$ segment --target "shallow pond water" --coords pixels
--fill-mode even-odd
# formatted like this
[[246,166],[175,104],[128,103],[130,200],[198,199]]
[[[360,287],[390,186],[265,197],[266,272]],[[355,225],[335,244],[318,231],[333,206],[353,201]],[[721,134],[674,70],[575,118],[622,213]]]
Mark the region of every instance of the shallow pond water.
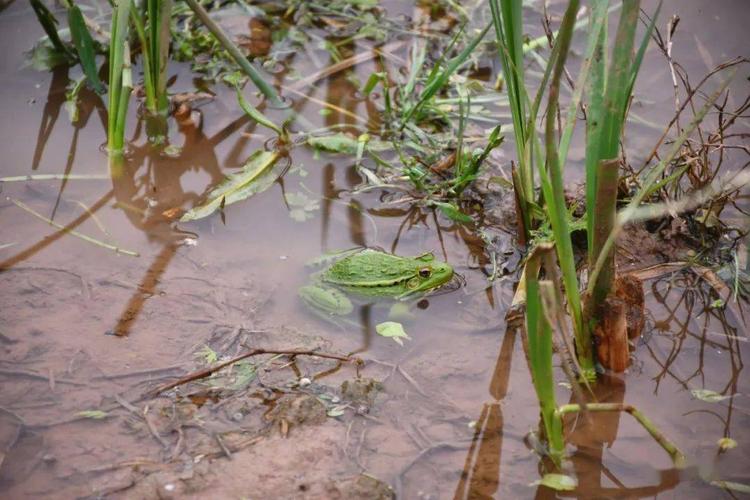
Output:
[[[487,229],[499,251],[494,262],[478,233],[432,210],[411,206],[400,191],[352,193],[361,182],[352,158],[298,147],[291,151],[285,176],[267,191],[199,222],[177,223],[164,212],[193,207],[204,192],[272,138],[262,128],[249,125],[229,88],[215,85],[216,98],[193,109],[194,123],[175,126],[169,139],[182,150],[170,159],[150,151],[132,105],[132,150],[124,169],[110,177],[104,152],[103,101],[92,93],[82,95],[82,121],[72,126],[63,107],[65,86],[76,71],[47,74],[24,68],[24,53],[42,33],[27,2],[14,2],[0,11],[0,38],[7,50],[0,62],[0,176],[67,173],[104,176],[98,179],[2,183],[0,220],[0,497],[11,498],[111,496],[129,498],[327,498],[355,496],[350,484],[362,471],[390,485],[400,498],[547,498],[557,494],[542,486],[532,486],[545,468],[525,437],[537,427],[538,409],[520,338],[504,321],[515,289],[517,259],[509,223],[497,219]],[[600,402],[626,402],[641,410],[689,456],[690,467],[677,471],[661,449],[629,415],[587,415],[569,423],[569,472],[578,478],[578,489],[557,495],[584,498],[719,497],[729,493],[707,483],[714,479],[750,484],[750,380],[743,364],[750,348],[741,306],[715,309],[712,288],[689,270],[655,278],[646,283],[648,322],[627,375],[602,379],[595,389]],[[430,252],[451,263],[462,278],[461,287],[421,300],[406,327],[411,338],[403,346],[374,333],[374,325],[386,319],[387,308],[359,307],[353,314],[358,327],[336,326],[320,320],[302,306],[295,291],[310,278],[306,263],[326,252],[361,246],[378,247],[403,256]],[[748,54],[744,34],[750,12],[743,2],[664,2],[663,17],[676,13],[682,18],[675,42],[674,57],[699,78],[716,62]],[[366,363],[358,367],[326,359],[265,357],[245,390],[224,391],[217,385],[192,384],[173,394],[145,399],[148,390],[204,366],[207,346],[220,356],[233,356],[251,348],[357,353]],[[380,118],[374,103],[360,95],[344,74],[334,74],[303,89],[309,99],[282,88],[282,92],[313,125],[349,124],[355,131]],[[673,111],[671,79],[663,58],[652,48],[637,88],[634,111],[644,119],[628,130],[628,145],[644,158],[657,133],[649,122],[664,126]],[[98,247],[56,230],[11,202],[20,201],[60,224],[139,253],[133,257]],[[274,414],[308,407],[293,400],[298,392],[321,396],[329,416],[321,420],[296,416],[277,427]],[[284,64],[304,77],[331,63],[326,52],[310,46],[308,54],[291,54]],[[340,393],[339,386],[358,375],[383,383],[366,399]],[[172,92],[195,91],[189,69],[175,64]],[[414,14],[412,2],[384,2],[391,17]],[[353,67],[361,82],[378,69],[373,58]],[[692,391],[706,389],[728,396],[715,403],[695,398]],[[717,455],[717,439],[731,436],[740,446]],[[356,41],[345,48],[351,55],[370,51],[370,41]],[[389,65],[407,57],[406,44],[395,46]],[[320,114],[319,99],[349,111]],[[493,82],[497,65],[487,62],[487,79]],[[295,86],[282,72],[276,77],[287,89]],[[557,401],[573,397],[561,383]],[[745,79],[735,86],[740,96],[749,89]],[[580,160],[582,152],[573,148],[570,159]],[[638,268],[638,254],[627,265]],[[378,498],[376,490],[361,498]]]

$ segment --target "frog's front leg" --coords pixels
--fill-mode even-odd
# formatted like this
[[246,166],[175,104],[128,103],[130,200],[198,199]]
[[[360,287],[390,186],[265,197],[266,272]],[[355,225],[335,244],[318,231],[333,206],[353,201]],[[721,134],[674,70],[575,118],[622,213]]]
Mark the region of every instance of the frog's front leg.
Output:
[[320,313],[326,316],[345,316],[349,314],[353,311],[353,304],[346,295],[337,289],[313,284],[300,287],[298,293],[305,304],[315,312]]

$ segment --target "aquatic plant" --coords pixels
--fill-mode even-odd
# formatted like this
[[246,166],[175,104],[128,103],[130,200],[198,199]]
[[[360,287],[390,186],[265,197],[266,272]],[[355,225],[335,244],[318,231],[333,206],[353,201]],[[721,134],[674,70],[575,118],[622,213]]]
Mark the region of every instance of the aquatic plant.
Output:
[[107,130],[108,138],[107,142],[109,154],[115,157],[122,156],[125,142],[124,137],[130,95],[133,87],[130,54],[130,48],[128,40],[129,20],[132,1],[125,0],[118,3],[114,8],[110,29],[111,37],[109,51],[109,63],[108,126]]
[[[632,219],[637,208],[715,101],[726,89],[728,78],[695,114],[692,122],[675,141],[659,163],[648,172],[639,189],[619,216],[616,211],[619,181],[620,141],[634,84],[656,17],[652,17],[637,52],[633,54],[635,35],[640,5],[638,1],[624,1],[609,69],[605,74],[607,38],[607,2],[595,2],[589,29],[587,50],[565,125],[559,137],[556,125],[559,105],[558,100],[561,77],[568,52],[573,25],[579,2],[570,0],[537,96],[529,108],[528,134],[521,152],[539,174],[543,219],[537,223],[549,224],[551,230],[535,242],[524,272],[526,300],[526,326],[529,339],[529,364],[541,409],[542,419],[553,459],[558,463],[563,453],[560,416],[584,407],[589,411],[625,411],[633,415],[670,454],[677,465],[681,464],[685,458],[645,417],[633,407],[592,404],[561,409],[556,407],[551,376],[552,330],[562,309],[562,300],[544,299],[554,295],[558,281],[547,278],[543,286],[539,281],[540,269],[550,276],[559,267],[575,335],[575,353],[570,352],[583,380],[594,380],[593,330],[613,323],[602,324],[607,314],[603,305],[613,291],[615,273],[614,240],[624,225]],[[589,279],[585,292],[581,291],[576,271],[569,212],[563,189],[563,171],[583,84],[588,96],[586,150],[587,179],[586,212],[589,246]],[[549,78],[548,99],[543,140],[533,127],[541,97]],[[540,253],[547,255],[554,248],[558,258],[556,264],[547,256],[544,267],[540,265]],[[497,37],[502,51],[507,51],[504,38]],[[560,332],[564,340],[566,330],[561,327]],[[607,331],[605,335],[619,333]]]
[[152,144],[160,144],[166,141],[166,123],[169,107],[169,98],[167,92],[167,74],[170,42],[171,38],[170,28],[172,0],[147,0],[145,7],[145,18],[138,8],[131,9],[131,18],[141,46],[142,64],[144,77],[145,105],[148,114],[147,121],[147,133]]

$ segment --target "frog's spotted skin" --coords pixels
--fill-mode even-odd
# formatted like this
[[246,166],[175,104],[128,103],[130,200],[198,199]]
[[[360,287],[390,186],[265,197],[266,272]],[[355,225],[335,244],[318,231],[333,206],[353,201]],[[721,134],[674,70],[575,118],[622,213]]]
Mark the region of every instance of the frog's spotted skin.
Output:
[[432,290],[450,281],[453,275],[453,269],[449,264],[435,260],[434,256],[429,253],[414,257],[402,257],[371,249],[363,249],[339,259],[326,269],[316,275],[317,284],[311,284],[300,288],[299,293],[303,300],[318,311],[335,315],[347,315],[354,309],[346,294],[368,297],[393,298],[397,300]]

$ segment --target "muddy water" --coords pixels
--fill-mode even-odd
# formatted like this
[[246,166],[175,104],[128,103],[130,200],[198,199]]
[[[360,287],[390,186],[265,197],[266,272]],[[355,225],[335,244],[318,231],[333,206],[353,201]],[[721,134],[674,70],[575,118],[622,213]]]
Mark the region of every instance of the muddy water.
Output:
[[[133,149],[123,170],[105,179],[3,183],[0,214],[0,258],[0,381],[1,496],[9,498],[110,496],[130,498],[173,497],[217,498],[348,497],[346,485],[362,471],[390,484],[401,498],[553,497],[551,490],[531,485],[545,468],[523,439],[537,424],[537,407],[519,336],[503,320],[512,296],[517,258],[502,220],[487,230],[497,241],[500,276],[490,284],[486,278],[496,270],[481,237],[431,211],[412,207],[399,191],[351,194],[361,181],[351,159],[295,147],[284,179],[267,191],[201,222],[175,224],[164,211],[191,208],[206,190],[272,137],[243,118],[232,92],[216,86],[217,97],[193,110],[194,125],[173,126],[170,141],[183,147],[177,157],[165,158],[148,150],[142,127],[130,127]],[[587,416],[569,424],[570,473],[578,478],[579,488],[568,495],[584,498],[678,496],[713,498],[726,494],[700,477],[750,483],[750,383],[742,361],[748,354],[747,332],[738,309],[714,309],[711,289],[690,272],[648,281],[649,322],[626,377],[605,379],[597,386],[598,400],[636,405],[688,455],[692,467],[677,472],[662,449],[628,416]],[[78,72],[46,74],[23,68],[23,52],[42,34],[27,5],[17,1],[0,13],[0,31],[6,50],[0,64],[2,176],[53,173],[108,175],[101,98],[84,94],[81,123],[71,126],[62,105],[66,80]],[[421,301],[406,329],[411,337],[403,346],[373,333],[388,311],[364,306],[354,312],[357,327],[339,327],[320,321],[301,306],[295,290],[309,279],[306,263],[323,252],[369,245],[407,256],[428,251],[451,263],[464,280],[462,288]],[[743,54],[742,34],[750,18],[742,2],[722,2],[717,6],[696,2],[667,2],[663,13],[678,12],[682,20],[674,56],[700,76],[706,71],[705,47],[717,61]],[[357,352],[366,362],[359,368],[326,360],[266,358],[247,390],[230,391],[195,383],[165,397],[143,398],[149,390],[205,365],[200,356],[206,346],[227,358],[251,348],[314,349],[336,353]],[[354,113],[319,114],[320,105],[289,91],[283,92],[310,121],[320,126],[348,123],[354,132],[379,119],[377,111],[341,74],[320,80],[303,91]],[[353,401],[341,415],[310,424],[277,425],[269,408],[287,408],[278,399],[305,393],[346,401],[338,386],[358,374],[384,384],[372,402]],[[650,52],[639,88],[639,110],[645,119],[663,125],[672,114],[671,80],[661,57]],[[17,199],[60,224],[141,254],[131,258],[61,233],[12,204]],[[326,52],[310,49],[313,56],[291,55],[286,64],[310,75],[310,60],[330,65]],[[627,141],[636,149],[653,141],[654,129],[642,123],[634,125]],[[175,65],[173,92],[193,91],[190,72]],[[730,397],[711,404],[691,397],[693,389],[712,389]],[[313,201],[303,214],[288,203],[298,192]],[[740,446],[718,456],[716,440],[731,436]],[[369,61],[354,68],[362,82],[377,67]],[[84,418],[79,411],[104,410],[107,418]],[[365,41],[347,47],[351,54],[369,50]],[[571,393],[561,384],[557,400],[568,401]],[[396,2],[392,15],[413,11]],[[408,57],[402,46],[393,54]]]

